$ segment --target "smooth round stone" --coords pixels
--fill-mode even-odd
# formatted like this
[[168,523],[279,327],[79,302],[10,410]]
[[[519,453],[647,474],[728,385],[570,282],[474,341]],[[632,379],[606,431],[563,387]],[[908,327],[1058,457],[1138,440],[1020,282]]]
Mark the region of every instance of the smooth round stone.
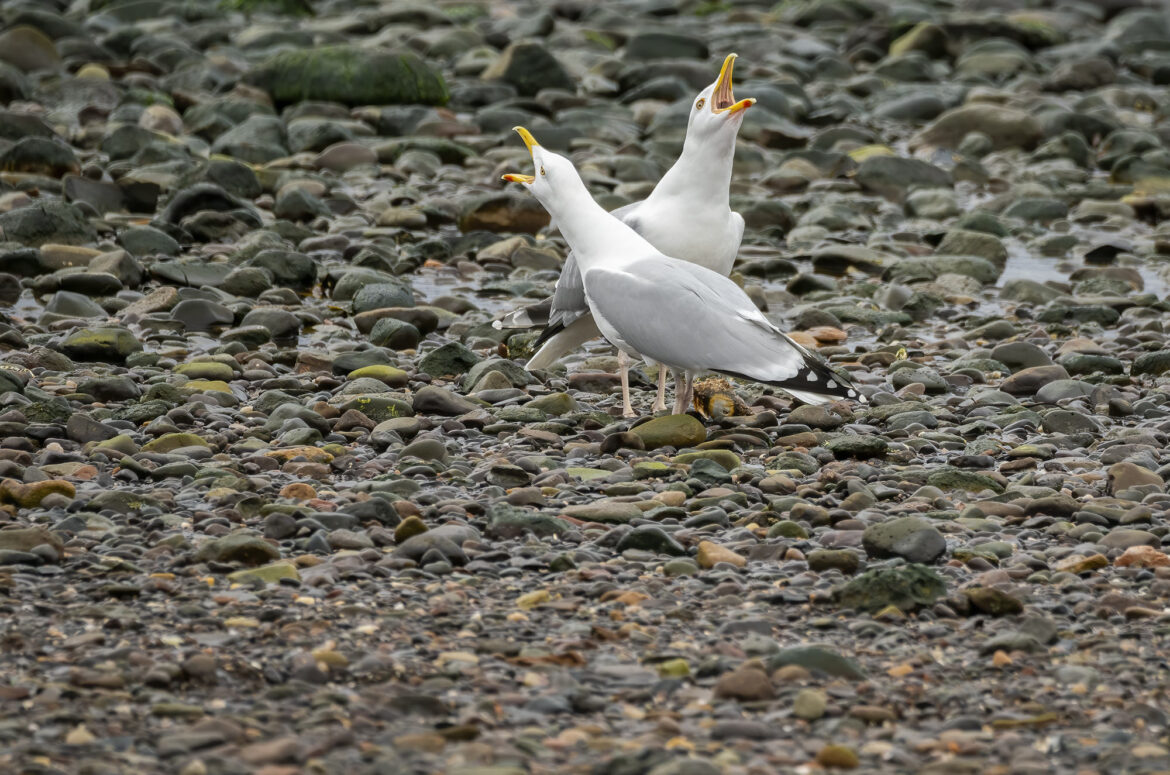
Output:
[[104,318],[107,314],[103,308],[84,294],[62,290],[56,292],[45,306],[46,312],[69,317],[86,318]]
[[224,305],[204,299],[185,299],[174,306],[170,313],[171,318],[184,324],[187,330],[196,331],[209,331],[218,326],[225,326],[234,322],[235,317],[233,312]]
[[401,449],[400,457],[413,457],[425,460],[436,460],[441,462],[447,459],[448,453],[444,444],[436,439],[419,439]]
[[380,347],[385,347],[395,350],[404,350],[417,348],[422,336],[419,330],[413,325],[405,321],[392,317],[383,317],[376,322],[370,332],[369,338],[372,343]]
[[863,545],[870,556],[878,558],[895,556],[917,563],[932,563],[946,552],[946,540],[932,524],[923,518],[910,516],[898,518],[870,526],[863,534]]
[[192,379],[221,380],[225,381],[230,380],[234,377],[235,371],[231,366],[225,363],[210,361],[198,361],[193,363],[182,364],[174,368],[175,373],[182,374]]

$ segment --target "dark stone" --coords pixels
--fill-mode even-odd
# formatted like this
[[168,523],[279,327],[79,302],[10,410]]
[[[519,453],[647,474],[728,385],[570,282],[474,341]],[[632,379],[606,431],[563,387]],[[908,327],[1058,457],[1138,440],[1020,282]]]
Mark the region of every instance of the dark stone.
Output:
[[38,247],[46,243],[54,243],[76,245],[93,244],[97,239],[97,233],[76,206],[58,199],[43,199],[24,207],[0,214],[0,240],[14,241],[29,246]]
[[339,102],[349,106],[366,105],[414,104],[442,105],[447,102],[449,94],[442,75],[412,53],[387,51],[343,44],[280,52],[254,68],[246,76],[247,82],[268,92],[279,105],[307,101]]
[[946,593],[946,585],[942,578],[926,566],[917,564],[908,564],[902,566],[874,569],[866,572],[845,584],[836,591],[836,599],[839,605],[873,613],[892,605],[907,613],[919,607],[931,605]]

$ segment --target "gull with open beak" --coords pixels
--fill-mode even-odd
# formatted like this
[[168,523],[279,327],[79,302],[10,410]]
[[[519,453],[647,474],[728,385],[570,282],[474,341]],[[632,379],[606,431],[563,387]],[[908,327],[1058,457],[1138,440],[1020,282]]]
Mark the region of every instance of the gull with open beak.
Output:
[[668,257],[628,225],[596,204],[570,160],[539,146],[526,129],[516,127],[532,153],[535,175],[507,174],[503,178],[526,186],[551,214],[576,257],[586,304],[600,333],[615,346],[671,369],[678,383],[687,382],[676,401],[676,411],[689,404],[693,376],[706,370],[773,385],[808,403],[818,404],[841,398],[866,401],[854,387],[819,358],[783,334],[758,309],[742,289],[726,276],[701,265]]
[[[665,254],[708,268],[725,276],[730,273],[743,235],[744,219],[730,209],[729,191],[736,137],[746,109],[756,102],[751,98],[735,101],[732,89],[732,72],[737,54],[726,56],[717,80],[700,92],[692,102],[682,154],[646,199],[620,208],[612,213]],[[530,369],[545,368],[586,341],[602,335],[588,308],[576,255],[570,252],[551,298],[508,314],[495,323],[496,328],[520,328],[545,325],[535,344],[537,350],[526,366]],[[634,417],[629,390],[629,353],[619,349],[619,370],[621,378],[624,417]],[[652,411],[665,410],[665,369],[659,372],[657,397]],[[526,130],[520,132],[530,151],[538,146]]]

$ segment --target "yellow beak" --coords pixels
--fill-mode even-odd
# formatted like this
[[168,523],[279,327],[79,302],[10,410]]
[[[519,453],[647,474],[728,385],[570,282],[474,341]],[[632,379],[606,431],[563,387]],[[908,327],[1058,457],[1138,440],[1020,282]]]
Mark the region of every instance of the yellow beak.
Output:
[[531,154],[534,148],[539,146],[539,144],[528,130],[521,126],[517,126],[512,129],[519,134]]
[[[512,129],[519,134],[531,154],[539,144],[528,130],[521,126],[517,126]],[[531,184],[534,180],[534,176],[514,173],[509,173],[502,176],[504,181],[526,184]]]
[[734,114],[735,113],[743,110],[755,104],[757,100],[754,98],[745,98],[720,111],[715,112],[725,112]]
[[755,104],[756,100],[752,98],[748,98],[735,102],[733,97],[732,82],[734,62],[737,58],[737,54],[731,53],[725,59],[714,89],[712,93],[711,106],[713,113],[728,113],[733,114],[743,110]]

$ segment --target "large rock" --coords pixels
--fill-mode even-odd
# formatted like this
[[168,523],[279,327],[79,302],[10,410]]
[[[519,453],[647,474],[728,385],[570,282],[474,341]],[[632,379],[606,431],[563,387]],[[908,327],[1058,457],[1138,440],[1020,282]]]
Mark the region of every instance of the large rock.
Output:
[[647,450],[667,446],[679,448],[696,446],[706,440],[706,430],[700,421],[688,414],[681,414],[655,418],[634,428],[630,431],[642,440]]
[[1145,374],[1160,375],[1170,370],[1170,350],[1161,350],[1153,352],[1143,353],[1136,358],[1130,372],[1135,376]]
[[289,155],[288,142],[284,123],[279,117],[260,114],[254,114],[240,124],[218,136],[212,146],[212,152],[224,154],[245,162],[256,164],[263,164]]
[[626,523],[641,516],[641,510],[633,503],[609,499],[603,499],[591,503],[568,506],[564,507],[561,513],[572,518],[588,522],[611,523]]
[[909,189],[916,187],[935,188],[949,188],[951,184],[951,177],[946,171],[927,162],[915,159],[884,155],[872,156],[861,163],[855,175],[855,181],[864,188],[896,202],[903,201]]
[[0,550],[28,552],[39,545],[50,545],[60,553],[64,554],[64,544],[59,536],[43,527],[36,526],[24,528],[12,528],[0,530]]
[[863,546],[871,558],[901,557],[909,562],[927,564],[935,561],[946,553],[946,541],[940,532],[924,518],[915,516],[907,516],[872,525],[865,529],[862,538]]
[[138,338],[127,329],[114,327],[98,327],[78,330],[68,336],[60,345],[61,351],[70,358],[81,361],[122,362],[132,353],[142,350],[142,345]]
[[896,567],[875,569],[862,574],[836,590],[836,600],[842,606],[871,612],[875,612],[892,605],[906,613],[919,607],[931,605],[946,592],[945,581],[932,570],[921,564],[910,564]]
[[0,138],[15,142],[23,138],[33,136],[53,139],[58,137],[52,127],[43,119],[37,115],[12,111],[0,110]]
[[351,106],[423,103],[434,105],[446,104],[449,94],[442,75],[428,66],[412,53],[363,48],[352,45],[335,45],[302,50],[284,51],[265,61],[245,77],[249,83],[267,91],[279,105],[309,100],[339,102]]
[[1001,383],[1000,390],[1013,395],[1034,395],[1045,385],[1058,380],[1065,380],[1069,378],[1068,372],[1060,365],[1053,364],[1026,368],[1011,375]]
[[829,648],[815,646],[797,646],[784,649],[768,657],[766,665],[769,671],[773,672],[782,667],[797,666],[804,668],[814,674],[853,680],[865,680],[866,674],[856,662]]
[[1000,268],[1006,263],[1007,257],[1006,249],[998,237],[994,235],[967,229],[952,229],[946,233],[936,250],[938,254],[979,256],[988,260]]
[[158,219],[171,224],[177,224],[185,218],[198,212],[207,211],[227,212],[240,211],[251,213],[259,224],[259,216],[254,207],[229,193],[220,186],[212,183],[198,183],[181,190],[168,202]]
[[20,140],[0,154],[0,171],[21,172],[59,178],[69,173],[76,173],[79,169],[79,161],[68,145],[50,139],[38,137],[27,137]]
[[460,342],[449,342],[431,351],[418,362],[418,370],[434,377],[448,377],[457,376],[465,373],[482,359]]
[[280,559],[281,555],[278,548],[258,535],[246,532],[237,532],[203,543],[196,555],[198,561],[212,561],[228,563],[238,563],[251,566],[260,566]]
[[97,242],[97,233],[78,208],[58,199],[47,199],[0,214],[0,241],[12,241],[35,247],[48,243],[79,245]]
[[998,493],[1003,491],[1003,486],[991,475],[944,465],[936,470],[927,477],[927,484],[945,491],[955,490],[969,492],[980,492],[984,490],[991,490]]
[[9,392],[22,392],[32,377],[32,372],[20,364],[0,362],[0,393]]
[[353,296],[353,309],[355,313],[391,307],[410,307],[414,305],[414,294],[409,285],[400,281],[389,281],[368,284],[363,287]]
[[1016,148],[1031,149],[1043,139],[1043,130],[1039,121],[1028,113],[998,105],[980,103],[965,105],[946,112],[912,138],[910,142],[910,148],[931,147],[955,149],[969,132],[979,132],[987,136],[991,141],[993,149]]
[[302,253],[277,249],[269,249],[261,251],[247,261],[245,266],[262,268],[272,274],[274,285],[283,287],[304,288],[311,286],[316,282],[318,265],[311,257]]
[[61,58],[52,40],[37,28],[26,25],[18,25],[0,34],[0,59],[9,63],[25,72],[57,69],[61,63]]
[[1127,489],[1138,486],[1152,486],[1161,490],[1165,483],[1160,475],[1135,463],[1123,461],[1110,466],[1107,472],[1108,476],[1109,492],[1115,494]]
[[646,31],[637,33],[630,37],[626,44],[625,54],[628,59],[640,60],[661,59],[696,59],[705,60],[709,53],[707,44],[698,37],[671,31]]
[[550,88],[576,91],[576,84],[552,53],[540,43],[529,41],[520,41],[510,45],[493,64],[482,73],[484,80],[501,80],[514,86],[521,95],[532,96],[543,89]]
[[0,61],[0,104],[7,104],[15,101],[27,99],[32,92],[32,87],[30,81],[21,70],[6,62]]
[[968,276],[984,284],[994,283],[1003,271],[989,260],[976,256],[934,255],[933,256],[911,257],[905,258],[887,268],[883,274],[883,280],[907,283],[936,279],[945,274],[956,274]]
[[455,416],[465,414],[481,407],[479,405],[455,393],[433,385],[427,385],[418,390],[413,397],[413,411],[418,414],[429,415]]
[[511,192],[501,192],[472,197],[462,204],[458,226],[464,232],[480,230],[495,232],[518,232],[535,234],[550,223],[550,216],[540,203],[532,197]]

